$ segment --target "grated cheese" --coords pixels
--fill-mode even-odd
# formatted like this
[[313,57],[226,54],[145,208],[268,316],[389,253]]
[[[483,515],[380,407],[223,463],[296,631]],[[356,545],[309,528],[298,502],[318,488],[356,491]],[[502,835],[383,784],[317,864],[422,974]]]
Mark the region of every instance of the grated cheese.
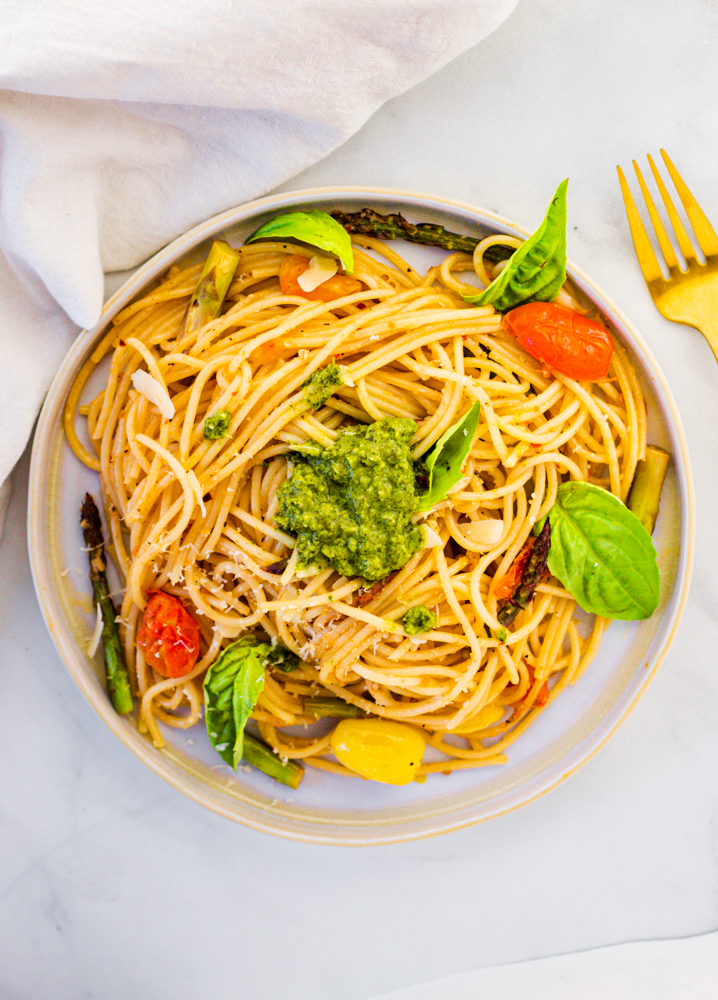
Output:
[[165,387],[147,372],[143,370],[137,370],[131,377],[134,388],[150,402],[157,407],[164,419],[171,420],[175,413],[175,407]]

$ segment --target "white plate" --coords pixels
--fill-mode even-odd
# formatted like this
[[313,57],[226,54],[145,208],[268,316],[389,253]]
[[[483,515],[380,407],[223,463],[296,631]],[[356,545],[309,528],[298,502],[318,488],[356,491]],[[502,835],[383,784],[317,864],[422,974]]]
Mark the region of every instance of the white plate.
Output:
[[[386,843],[433,835],[479,822],[512,810],[556,786],[595,753],[625,718],[652,677],[671,640],[687,596],[693,537],[692,486],[684,434],[669,388],[641,337],[622,315],[582,273],[569,266],[569,276],[608,319],[628,349],[639,372],[649,409],[649,441],[668,449],[673,456],[654,536],[662,579],[660,607],[649,621],[611,624],[592,665],[576,685],[567,689],[508,751],[508,764],[432,776],[424,783],[398,787],[345,778],[308,768],[299,789],[292,792],[256,770],[235,774],[215,755],[201,726],[185,731],[166,728],[167,747],[157,751],[128,719],[116,715],[102,687],[102,653],[90,659],[85,651],[94,623],[78,507],[86,490],[97,492],[97,476],[76,459],[66,442],[62,428],[63,403],[76,373],[111,321],[145,286],[179,259],[207,253],[208,243],[219,234],[236,244],[278,211],[307,206],[354,211],[366,205],[384,213],[400,211],[411,220],[439,223],[454,231],[476,234],[477,224],[488,231],[526,235],[525,231],[489,212],[438,198],[385,189],[327,188],[272,196],[232,209],[196,227],[152,258],[110,299],[96,328],[81,334],[61,366],[46,399],[35,436],[30,481],[29,544],[36,591],[52,638],[76,683],[116,736],[156,773],[196,801],[232,819],[264,831],[299,840],[348,845]],[[421,271],[442,258],[444,252],[397,241],[391,245]],[[86,399],[98,391],[90,384]]]

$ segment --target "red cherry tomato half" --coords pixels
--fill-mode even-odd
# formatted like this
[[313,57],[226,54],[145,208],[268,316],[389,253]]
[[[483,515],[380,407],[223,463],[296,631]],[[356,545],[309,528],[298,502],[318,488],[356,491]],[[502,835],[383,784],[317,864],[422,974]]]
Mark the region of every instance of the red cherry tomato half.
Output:
[[601,325],[564,306],[554,303],[534,302],[516,308],[505,314],[504,321],[509,332],[516,336],[519,344],[528,354],[559,372],[575,380],[596,380],[607,376],[613,351],[613,344],[609,335]]
[[187,612],[182,601],[161,591],[148,591],[149,597],[136,638],[137,644],[144,654],[146,662],[164,677],[177,678],[189,673],[197,662],[200,646],[200,629],[194,618]]

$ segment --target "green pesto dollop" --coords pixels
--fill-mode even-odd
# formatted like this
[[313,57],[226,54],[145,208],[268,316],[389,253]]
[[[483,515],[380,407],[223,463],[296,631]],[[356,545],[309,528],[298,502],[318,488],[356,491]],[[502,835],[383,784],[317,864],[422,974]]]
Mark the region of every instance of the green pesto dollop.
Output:
[[297,536],[297,569],[334,567],[341,575],[375,581],[402,567],[423,543],[423,530],[410,522],[416,506],[415,479],[409,444],[416,431],[415,422],[401,418],[385,418],[369,425],[355,425],[339,433],[336,442],[329,448],[314,447],[316,453],[297,455],[292,475],[279,487],[276,521],[279,527]]
[[332,395],[336,387],[344,384],[340,366],[333,362],[328,365],[314,372],[302,385],[305,389],[304,398],[315,409],[322,407]]
[[424,632],[432,631],[436,624],[436,616],[425,605],[418,605],[410,607],[402,619],[402,624],[405,632],[409,636]]
[[213,440],[220,439],[227,434],[231,421],[231,413],[226,410],[220,410],[204,419],[203,436],[205,440]]

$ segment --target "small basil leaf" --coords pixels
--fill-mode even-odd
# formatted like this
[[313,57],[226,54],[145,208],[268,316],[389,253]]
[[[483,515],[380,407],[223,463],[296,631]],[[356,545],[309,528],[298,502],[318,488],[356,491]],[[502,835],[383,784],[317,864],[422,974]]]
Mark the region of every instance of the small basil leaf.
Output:
[[610,618],[624,620],[638,620],[650,617],[657,608],[660,592],[660,582],[655,549],[650,536],[637,517],[617,498],[602,488],[581,482],[566,482],[559,487],[556,500],[548,515],[551,533],[551,545],[548,557],[548,568],[586,611]]
[[233,766],[233,753],[236,734],[233,711],[234,680],[249,649],[257,645],[256,639],[248,636],[226,647],[215,662],[208,669],[204,682],[206,728],[211,742],[224,761]]
[[254,709],[259,695],[263,689],[265,674],[264,670],[269,650],[266,649],[266,644],[261,644],[265,649],[263,653],[256,652],[245,657],[243,665],[236,675],[234,680],[232,705],[235,729],[235,739],[233,749],[233,760],[232,765],[235,771],[243,755],[243,746],[244,728]]
[[306,212],[299,211],[283,214],[269,221],[246,239],[245,244],[260,239],[271,239],[277,241],[285,239],[294,239],[318,248],[338,257],[343,265],[346,274],[352,274],[354,269],[353,254],[350,236],[343,227],[327,213],[319,210]]
[[487,288],[477,295],[464,296],[466,301],[478,306],[492,304],[498,311],[505,312],[527,301],[551,301],[558,293],[565,280],[566,272],[566,192],[568,179],[559,185],[541,225],[515,252],[506,266]]
[[478,424],[480,405],[477,401],[464,416],[444,433],[425,460],[425,468],[429,476],[429,485],[428,492],[419,497],[418,511],[425,511],[444,498],[448,492],[461,478],[461,468],[471,448]]
[[273,649],[268,642],[262,642],[250,634],[226,647],[215,662],[209,667],[204,682],[206,726],[210,741],[222,758],[235,769],[242,757],[244,726],[251,715],[264,683],[264,668]]

